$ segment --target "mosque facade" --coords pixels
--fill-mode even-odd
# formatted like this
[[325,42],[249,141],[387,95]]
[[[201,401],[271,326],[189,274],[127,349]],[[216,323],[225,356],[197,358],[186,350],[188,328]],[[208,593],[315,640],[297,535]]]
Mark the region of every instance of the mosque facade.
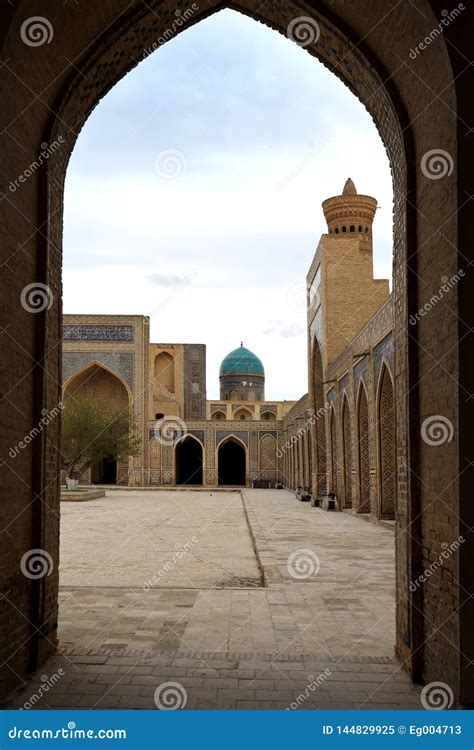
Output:
[[328,229],[321,237],[307,276],[308,392],[297,401],[274,401],[265,399],[265,368],[259,357],[242,344],[223,357],[219,372],[220,399],[206,399],[206,348],[204,344],[150,342],[147,316],[96,315],[65,315],[63,322],[63,403],[79,395],[110,401],[130,413],[134,428],[141,438],[138,454],[118,462],[104,461],[90,469],[87,479],[90,483],[161,487],[178,486],[227,486],[288,487],[318,503],[323,497],[337,500],[337,507],[384,521],[394,518],[395,490],[395,430],[393,330],[393,303],[388,280],[373,279],[372,225],[378,203],[373,197],[358,194],[353,181],[348,179],[341,194],[323,201],[323,209]]

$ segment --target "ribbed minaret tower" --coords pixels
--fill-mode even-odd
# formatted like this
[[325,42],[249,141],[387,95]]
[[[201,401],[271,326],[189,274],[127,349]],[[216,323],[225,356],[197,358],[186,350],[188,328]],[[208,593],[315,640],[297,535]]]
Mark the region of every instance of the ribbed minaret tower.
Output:
[[358,194],[354,183],[349,177],[345,184],[341,195],[326,199],[322,204],[323,209],[328,228],[329,234],[335,235],[339,238],[347,237],[353,239],[359,239],[362,243],[361,248],[372,252],[372,226],[377,206],[377,200],[370,196]]
[[308,299],[308,316],[310,335],[316,337],[321,352],[323,368],[337,359],[355,337],[387,300],[390,293],[388,280],[373,278],[372,226],[377,206],[376,198],[358,194],[353,181],[349,178],[346,182],[341,195],[327,198],[322,205],[328,229],[321,237],[307,277]]

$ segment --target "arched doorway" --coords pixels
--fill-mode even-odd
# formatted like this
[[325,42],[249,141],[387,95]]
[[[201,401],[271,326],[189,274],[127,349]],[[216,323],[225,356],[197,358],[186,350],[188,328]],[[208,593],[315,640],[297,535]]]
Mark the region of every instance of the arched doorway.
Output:
[[[63,402],[66,408],[68,403],[72,400],[82,398],[99,402],[105,401],[112,405],[118,412],[127,413],[130,407],[131,399],[131,393],[121,378],[99,362],[92,362],[70,377],[64,386]],[[123,459],[118,462],[115,458],[110,457],[103,459],[92,466],[90,470],[90,481],[94,484],[107,484],[126,483],[128,479],[128,471],[127,460]]]
[[174,358],[167,352],[162,352],[156,356],[154,363],[154,375],[155,381],[170,392],[174,394]]
[[230,438],[219,445],[218,452],[218,458],[217,462],[218,468],[218,484],[224,486],[245,486],[246,482],[246,450],[242,443],[234,438]]
[[387,367],[384,365],[380,376],[378,398],[378,462],[379,474],[378,478],[379,496],[379,516],[386,518],[394,518],[396,503],[395,442],[395,427],[394,398],[392,381]]
[[358,460],[358,504],[357,511],[360,513],[370,513],[370,469],[369,446],[369,424],[368,403],[365,389],[362,384],[359,391],[358,406],[358,428],[357,432]]
[[175,452],[175,480],[177,485],[203,485],[203,451],[201,443],[193,437],[188,435],[176,445]]
[[344,508],[352,508],[352,451],[351,428],[350,411],[347,396],[345,396],[343,404],[342,415],[343,441],[344,475]]
[[[437,49],[437,65],[423,67],[423,78],[410,75],[406,65],[398,66],[394,50],[404,60],[409,44],[416,45],[438,21],[440,4],[427,0],[412,6],[362,0],[355,15],[351,3],[341,3],[326,16],[323,8],[313,11],[323,31],[308,51],[328,63],[366,105],[376,121],[392,162],[395,187],[395,240],[397,343],[403,358],[397,368],[397,460],[407,481],[400,485],[401,529],[410,527],[410,534],[397,535],[397,583],[399,588],[397,649],[416,675],[435,679],[441,663],[457,663],[456,658],[438,659],[446,645],[442,641],[443,607],[453,592],[438,592],[437,596],[413,603],[409,587],[414,572],[422,570],[437,551],[436,526],[428,529],[419,519],[432,500],[431,482],[439,480],[439,454],[420,440],[420,396],[428,386],[419,365],[426,353],[417,343],[428,340],[436,365],[430,368],[429,397],[440,413],[455,414],[459,399],[458,382],[446,383],[446,369],[440,364],[448,351],[460,367],[460,382],[469,385],[469,337],[453,345],[452,335],[442,335],[452,325],[447,304],[439,304],[432,315],[418,321],[416,336],[408,336],[406,322],[437,289],[446,267],[458,268],[458,236],[467,242],[471,234],[469,212],[457,210],[456,197],[471,192],[469,168],[471,143],[462,131],[462,117],[469,100],[469,80],[460,67],[469,54],[469,22],[453,23],[442,31],[448,42]],[[39,172],[40,179],[16,196],[18,205],[6,200],[4,209],[9,228],[5,241],[6,253],[25,247],[23,263],[15,275],[4,274],[7,298],[13,300],[7,343],[21,341],[27,354],[42,366],[29,367],[14,395],[19,405],[28,406],[21,415],[14,401],[7,403],[10,446],[39,422],[42,408],[54,408],[60,371],[60,317],[56,305],[48,305],[32,319],[16,302],[25,283],[34,278],[60,295],[61,215],[63,178],[71,143],[92,107],[166,29],[175,8],[166,8],[159,20],[153,8],[135,6],[125,13],[118,0],[97,4],[96,12],[75,27],[76,35],[62,33],[68,21],[59,7],[48,6],[48,18],[55,32],[47,65],[26,65],[18,70],[26,86],[42,93],[42,107],[34,118],[14,89],[18,81],[3,67],[7,106],[4,113],[10,125],[4,136],[14,174],[23,174],[24,162],[36,160],[39,142],[57,143],[58,133],[64,144],[48,165],[49,175]],[[58,472],[59,424],[51,424],[25,464],[32,481],[26,486],[22,477],[10,480],[4,504],[9,522],[17,517],[17,503],[31,504],[33,520],[21,532],[38,546],[46,529],[55,561],[57,556],[59,494],[56,482],[50,481]],[[52,649],[56,616],[44,607],[54,608],[57,597],[57,576],[35,583],[47,593],[31,597],[36,634],[28,645],[30,664],[38,664],[37,654]],[[457,485],[448,489],[453,524],[472,526],[472,505],[469,491],[472,469],[457,448],[447,458],[445,467],[458,473],[461,460],[460,496]],[[33,2],[24,1],[21,14],[2,8],[4,58],[22,64],[18,49],[25,46],[19,32],[23,18],[36,12]],[[415,155],[427,155],[439,139],[461,168],[449,172],[449,191],[444,180],[428,182]],[[284,33],[290,13],[305,15],[300,9],[266,5],[263,9],[241,1],[238,8]],[[449,675],[454,685],[461,673],[463,701],[472,701],[471,671],[453,668]],[[462,566],[456,568],[465,591],[469,588],[471,568],[466,544],[461,550]],[[460,437],[469,437],[474,404],[465,402],[461,411]],[[453,316],[470,301],[472,282],[469,277],[459,289],[459,303],[454,301]],[[422,646],[424,636],[425,621],[435,623],[423,673]],[[471,608],[464,606],[458,616],[457,634],[470,628]],[[26,601],[32,582],[15,581],[15,591]],[[9,573],[17,576],[18,562],[12,549],[7,559]],[[387,30],[392,22],[400,35],[387,45]],[[211,3],[199,11],[204,14],[221,5]],[[26,360],[14,352],[14,361],[21,368]],[[15,630],[22,641],[26,634],[19,627]],[[23,117],[30,118],[26,129]]]

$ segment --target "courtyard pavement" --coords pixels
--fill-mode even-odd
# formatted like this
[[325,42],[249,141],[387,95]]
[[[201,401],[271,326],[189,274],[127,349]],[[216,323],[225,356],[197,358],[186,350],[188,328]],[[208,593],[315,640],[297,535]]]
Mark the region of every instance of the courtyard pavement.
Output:
[[176,490],[162,491],[108,491],[106,497],[85,503],[62,503],[60,591],[59,653],[45,664],[42,671],[13,700],[10,707],[61,708],[163,708],[210,709],[421,708],[418,686],[413,686],[395,658],[394,542],[392,530],[366,523],[346,513],[324,512],[299,502],[287,491],[245,489],[240,492]]

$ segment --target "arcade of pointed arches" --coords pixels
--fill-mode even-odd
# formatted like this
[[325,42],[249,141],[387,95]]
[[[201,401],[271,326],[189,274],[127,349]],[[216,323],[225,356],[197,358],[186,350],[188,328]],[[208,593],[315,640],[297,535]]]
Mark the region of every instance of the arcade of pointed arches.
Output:
[[[285,485],[293,491],[300,487],[308,491],[318,502],[329,493],[337,498],[341,510],[347,509],[359,514],[369,514],[375,519],[394,520],[396,511],[395,396],[393,377],[393,356],[392,333],[385,336],[371,345],[367,354],[347,371],[337,372],[338,365],[348,363],[347,355],[339,361],[323,375],[322,359],[318,344],[314,341],[311,362],[311,392],[298,402],[283,421],[280,450]],[[380,351],[387,352],[382,357]]]

